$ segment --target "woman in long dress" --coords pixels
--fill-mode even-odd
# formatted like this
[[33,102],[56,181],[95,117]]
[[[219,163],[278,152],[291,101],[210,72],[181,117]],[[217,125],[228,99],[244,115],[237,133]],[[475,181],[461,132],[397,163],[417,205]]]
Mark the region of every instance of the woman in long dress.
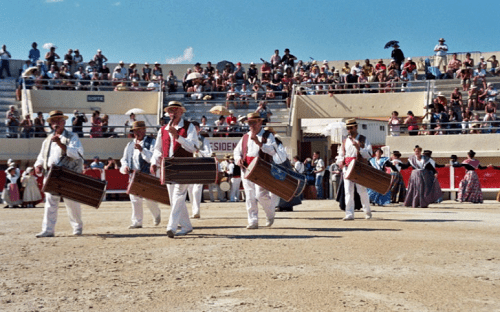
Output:
[[[476,153],[471,149],[467,154],[468,158],[460,164],[453,164],[454,167],[463,167],[466,169],[466,173],[463,179],[459,182],[458,201],[462,202],[483,203],[483,195],[481,190],[481,186],[476,170],[479,169],[483,170],[488,168],[485,166],[481,166],[479,161],[474,159]],[[445,166],[452,166],[452,165],[448,164]]]
[[422,148],[417,145],[414,149],[415,154],[409,157],[407,166],[411,166],[413,169],[408,186],[408,189],[404,203],[405,206],[414,208],[418,207],[425,208],[430,204],[436,202],[443,195],[437,179],[435,178],[436,170],[434,166],[430,162],[430,158],[422,154]]
[[7,172],[5,185],[2,194],[2,200],[8,205],[4,208],[19,208],[19,205],[22,204],[22,200],[20,196],[18,181],[21,175],[17,172],[15,167],[11,166],[5,171]]
[[394,168],[391,167],[391,183],[390,187],[391,201],[393,203],[397,203],[404,202],[406,195],[406,188],[401,172],[400,172],[403,167],[402,161],[400,160],[401,154],[399,151],[394,151],[391,156],[391,163],[393,164]]
[[[369,161],[370,165],[376,169],[384,172],[386,167],[394,167],[390,161],[388,157],[382,157],[383,151],[379,148],[375,150],[375,157],[372,157]],[[391,192],[389,191],[385,194],[381,194],[367,187],[367,191],[371,202],[383,206],[389,204],[391,201]]]
[[35,207],[36,203],[42,199],[42,197],[38,186],[37,179],[34,175],[33,167],[28,167],[24,175],[21,180],[23,187],[24,187],[23,202],[29,209]]

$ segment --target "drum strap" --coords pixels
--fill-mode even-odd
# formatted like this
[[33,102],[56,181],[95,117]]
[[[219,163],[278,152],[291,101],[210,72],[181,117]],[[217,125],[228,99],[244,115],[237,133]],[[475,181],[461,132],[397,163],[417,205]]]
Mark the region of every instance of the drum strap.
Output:
[[[356,159],[356,158],[361,160],[362,158],[360,154],[358,153],[357,157],[346,157],[346,150],[345,146],[346,144],[347,138],[343,140],[342,145],[342,149],[344,157],[344,164],[347,165],[354,159]],[[359,137],[360,146],[363,148],[364,148],[366,140],[366,137],[360,134]],[[349,160],[348,158],[354,158]]]
[[[253,157],[247,157],[248,151],[248,147],[249,135],[248,133],[243,136],[242,141],[242,150],[243,158],[245,161],[245,166],[249,165],[251,160],[247,162],[247,158],[249,159],[253,159]],[[269,162],[270,162],[270,155],[269,155],[265,153],[261,150],[259,150],[259,157]],[[268,131],[264,131],[262,138],[262,144],[263,144],[267,143],[267,139],[269,136],[270,132]]]

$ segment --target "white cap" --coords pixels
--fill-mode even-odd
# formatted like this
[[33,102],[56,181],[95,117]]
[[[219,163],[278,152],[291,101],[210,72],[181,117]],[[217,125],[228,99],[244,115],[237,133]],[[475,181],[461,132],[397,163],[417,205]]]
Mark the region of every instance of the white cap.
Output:
[[148,61],[147,63],[146,61],[144,65],[149,65]]
[[118,63],[120,64],[124,64],[123,60],[122,60]]
[[98,49],[97,52],[102,52],[102,50],[100,49]]
[[410,57],[408,57],[407,60],[412,60],[412,58]]

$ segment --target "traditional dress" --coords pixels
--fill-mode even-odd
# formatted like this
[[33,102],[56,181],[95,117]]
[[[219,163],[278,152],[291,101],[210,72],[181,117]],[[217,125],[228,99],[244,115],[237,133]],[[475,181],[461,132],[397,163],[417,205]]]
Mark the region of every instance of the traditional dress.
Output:
[[406,167],[411,166],[413,169],[408,186],[408,189],[404,203],[405,206],[414,208],[419,207],[425,208],[430,204],[435,202],[442,197],[442,192],[436,177],[435,176],[436,171],[434,167],[431,163],[431,159],[423,154],[419,161],[415,155],[409,157]]
[[240,195],[241,175],[241,168],[232,162],[228,166],[228,172],[230,179],[231,184],[230,197],[230,201],[233,202],[239,202]]
[[13,174],[12,176],[9,172],[6,176],[6,178],[5,185],[2,194],[2,199],[8,206],[12,208],[13,207],[22,204],[22,198],[20,198],[19,185],[18,181],[20,177],[18,173]]
[[404,202],[406,195],[406,188],[404,180],[402,175],[400,172],[402,168],[401,166],[402,162],[398,158],[391,161],[394,167],[393,169],[391,166],[391,184],[390,186],[391,202],[394,203]]
[[[60,137],[62,145],[66,145],[66,153],[61,149],[58,144],[52,141],[53,133],[48,136],[44,141],[42,145],[41,150],[34,165],[36,167],[42,166],[46,174],[45,181],[47,178],[48,171],[52,165],[64,164],[65,168],[81,173],[83,170],[83,156],[84,150],[77,134],[64,130]],[[60,200],[60,196],[53,195],[45,191],[45,198],[44,217],[42,225],[42,233],[54,234]],[[66,198],[63,199],[66,206],[70,222],[73,229],[73,234],[81,235],[83,224],[81,217],[81,210],[80,203]]]
[[36,176],[34,176],[28,173],[21,180],[23,187],[24,187],[23,202],[36,202],[41,200],[42,198],[38,184]]
[[[126,174],[125,168],[129,168],[130,179],[134,170],[136,170],[146,174],[150,174],[150,164],[154,149],[155,141],[153,138],[146,136],[143,140],[139,141],[135,139],[128,143],[124,150],[123,158],[120,161],[122,165],[119,171],[123,174]],[[143,202],[145,202],[153,216],[155,226],[159,224],[161,220],[161,213],[157,202],[135,195],[131,194],[129,195],[132,208],[131,224],[130,228],[135,228],[142,227],[143,221]],[[135,148],[135,144],[138,144],[142,147],[142,151]]]
[[[243,174],[242,181],[245,192],[246,206],[248,217],[248,228],[254,228],[258,227],[258,203],[260,203],[265,211],[268,222],[274,222],[275,212],[275,208],[268,190],[265,189],[245,178]],[[262,127],[257,136],[258,140],[264,145],[260,148],[254,141],[250,139],[250,132],[244,135],[234,150],[234,155],[235,163],[238,163],[242,158],[246,166],[256,157],[262,157],[271,158],[276,152],[276,145],[274,135],[270,133],[266,140],[263,138],[265,130]],[[242,168],[243,173],[245,170]]]
[[[359,156],[360,156],[365,159],[369,159],[371,157],[372,147],[369,141],[362,135],[358,134],[355,138],[348,138],[343,141],[341,146],[339,155],[337,158],[337,165],[344,165],[343,170],[343,181],[344,187],[346,208],[345,209],[346,215],[345,220],[350,220],[354,219],[354,211],[355,205],[354,200],[354,194],[355,188],[359,194],[361,203],[367,218],[371,218],[370,202],[366,187],[363,186],[345,178],[347,169],[350,162],[354,161]],[[360,145],[359,155],[357,150],[352,141],[357,141]]]
[[[158,133],[153,155],[151,163],[161,167],[161,159],[168,157],[193,157],[193,153],[196,152],[197,133],[194,125],[187,121],[181,119],[178,125],[174,126],[179,135],[178,139],[174,139],[173,135],[168,131],[170,124],[166,125],[161,128]],[[171,233],[176,234],[179,225],[181,229],[178,235],[183,235],[192,231],[192,227],[186,205],[186,199],[188,184],[177,184],[167,184],[171,206],[171,212],[169,221],[167,227],[167,234]]]
[[[190,198],[192,205],[192,215],[195,219],[200,217],[200,206],[203,194],[203,184],[190,184],[188,187],[189,198]],[[211,147],[209,142],[202,136],[198,133],[198,139],[196,143],[196,152],[194,153],[194,157],[210,157],[212,153]]]
[[[385,194],[381,194],[373,190],[368,188],[367,190],[370,200],[370,202],[383,206],[389,204],[391,201],[391,193],[390,191]],[[381,171],[385,171],[385,167],[389,167],[393,165],[390,162],[388,157],[381,157],[379,160],[374,157],[369,160],[370,165],[376,169]]]
[[460,164],[454,164],[453,167],[465,167],[466,173],[463,179],[459,182],[458,200],[462,202],[483,203],[483,196],[479,179],[477,174],[475,170],[480,169],[484,169],[488,168],[480,165],[478,160],[470,159],[466,159]]

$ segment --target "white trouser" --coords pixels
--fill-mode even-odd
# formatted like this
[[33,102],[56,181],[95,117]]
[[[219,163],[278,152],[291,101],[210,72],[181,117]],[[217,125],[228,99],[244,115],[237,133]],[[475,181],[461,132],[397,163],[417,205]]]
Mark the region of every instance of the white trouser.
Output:
[[280,197],[275,194],[271,192],[269,192],[269,194],[271,198],[272,207],[276,208],[277,207],[278,207],[280,201]]
[[214,184],[209,184],[208,187],[209,193],[209,197],[211,202],[214,202],[215,198],[214,200],[214,188],[218,187],[217,186],[217,184],[216,184],[212,183]]
[[246,179],[242,177],[242,181],[245,192],[246,200],[246,206],[248,217],[248,225],[258,225],[258,203],[261,204],[266,214],[267,219],[274,219],[275,214],[275,210],[272,201],[271,197],[269,195],[269,191]]
[[158,206],[158,203],[154,201],[142,198],[142,197],[130,194],[130,199],[132,206],[132,215],[131,219],[132,225],[142,225],[143,219],[143,203],[144,201],[151,212],[156,223],[156,221],[161,217],[161,212]]
[[190,200],[192,204],[192,213],[193,215],[200,214],[200,205],[202,197],[203,189],[203,184],[190,184],[192,185],[188,185],[188,191]]
[[355,186],[360,198],[361,202],[364,212],[367,213],[371,212],[369,198],[366,187],[360,185],[348,179],[344,179],[344,188],[345,194],[346,208],[345,212],[347,217],[354,217],[354,190]]
[[186,204],[186,200],[187,190],[189,185],[185,184],[168,184],[167,187],[168,188],[171,206],[171,212],[169,220],[167,227],[167,231],[171,230],[175,233],[179,225],[182,231],[192,230],[192,226],[189,217]]
[[[45,197],[44,216],[42,226],[42,232],[54,233],[57,220],[58,212],[58,207],[60,200],[60,196],[56,196],[49,193],[45,192]],[[64,198],[64,202],[66,206],[69,219],[71,225],[73,229],[73,233],[81,231],[83,227],[83,223],[81,217],[81,210],[80,203]]]
[[230,201],[239,201],[239,196],[240,192],[239,192],[241,181],[241,177],[235,177],[231,178],[231,180]]

